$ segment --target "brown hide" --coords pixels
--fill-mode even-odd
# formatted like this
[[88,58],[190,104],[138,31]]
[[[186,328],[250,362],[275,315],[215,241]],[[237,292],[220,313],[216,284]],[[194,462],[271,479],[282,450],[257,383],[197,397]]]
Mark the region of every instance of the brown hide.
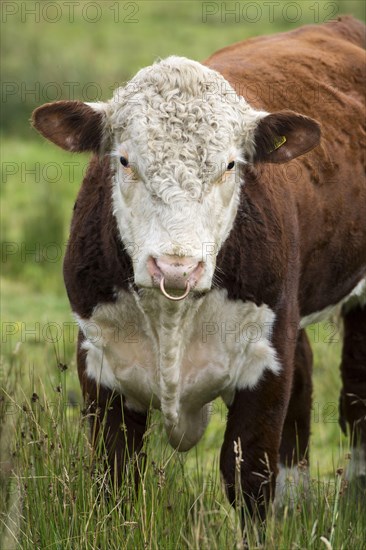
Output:
[[118,233],[116,220],[112,212],[112,203],[111,199],[112,187],[110,163],[109,156],[100,161],[98,157],[94,157],[91,162],[74,206],[74,213],[71,225],[70,237],[64,261],[64,277],[69,299],[73,310],[83,318],[90,318],[93,309],[97,303],[115,302],[114,288],[127,290],[129,282],[133,281],[133,273],[131,260],[124,249]]
[[[351,290],[366,271],[366,194],[365,171],[365,98],[366,79],[364,46],[365,40],[365,26],[348,16],[335,21],[322,25],[307,26],[287,33],[251,39],[228,47],[212,55],[204,64],[221,73],[242,96],[254,107],[271,112],[284,109],[290,109],[311,117],[321,123],[322,133],[321,145],[306,155],[285,165],[258,165],[246,169],[243,175],[246,182],[242,197],[242,205],[235,231],[239,231],[246,244],[239,250],[240,262],[229,267],[232,245],[228,241],[220,256],[219,266],[229,274],[224,285],[233,288],[233,297],[252,298],[275,305],[279,290],[274,281],[278,275],[300,268],[298,296],[301,316],[307,315],[337,302]],[[258,281],[254,289],[248,281],[234,279],[245,277],[248,272]],[[263,237],[271,249],[262,250]],[[229,241],[235,240],[232,233]]]

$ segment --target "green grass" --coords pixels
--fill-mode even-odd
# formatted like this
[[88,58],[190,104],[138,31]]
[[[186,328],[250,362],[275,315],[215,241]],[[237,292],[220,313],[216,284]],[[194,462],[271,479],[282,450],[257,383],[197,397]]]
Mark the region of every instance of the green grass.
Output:
[[[175,548],[240,548],[241,533],[238,519],[226,500],[220,482],[218,457],[225,427],[225,406],[215,401],[213,418],[199,446],[185,455],[176,454],[167,444],[159,415],[154,413],[146,443],[146,468],[138,496],[134,495],[128,479],[122,490],[104,498],[110,489],[100,470],[91,475],[93,456],[89,445],[75,362],[76,333],[62,281],[62,259],[68,235],[72,209],[88,157],[68,154],[47,143],[32,130],[28,122],[33,108],[52,99],[108,99],[116,83],[123,84],[141,67],[172,53],[202,60],[221,47],[250,36],[283,31],[315,20],[311,6],[317,5],[321,22],[335,5],[339,13],[351,13],[364,20],[364,3],[354,0],[331,2],[301,2],[301,18],[293,24],[285,19],[282,2],[272,22],[262,2],[262,18],[253,23],[254,12],[223,20],[221,11],[203,21],[201,2],[187,0],[183,2],[152,1],[138,2],[137,24],[126,21],[129,11],[119,2],[119,22],[114,21],[112,0],[100,3],[102,18],[97,24],[85,21],[82,2],[76,4],[74,22],[70,22],[63,1],[60,21],[53,23],[22,15],[25,5],[32,7],[36,2],[7,2],[20,9],[14,16],[2,17],[2,129],[1,244],[2,336],[0,416],[1,423],[0,548],[55,548],[60,549],[149,548],[167,550]],[[321,538],[329,540],[333,549],[363,549],[366,529],[365,515],[354,487],[347,487],[341,470],[348,462],[349,442],[338,428],[339,362],[342,335],[336,331],[336,342],[326,343],[329,327],[309,328],[315,356],[310,475],[312,480],[309,498],[300,495],[296,504],[269,515],[266,549],[328,548]],[[256,548],[256,532],[250,532],[251,547]],[[227,2],[227,9],[244,3]],[[58,365],[69,366],[62,373]],[[129,503],[123,510],[121,501]]]
[[[190,453],[178,454],[168,446],[159,413],[152,414],[144,448],[146,467],[137,496],[129,476],[120,490],[114,489],[94,458],[88,441],[86,421],[75,384],[75,368],[71,363],[66,371],[56,366],[65,359],[50,345],[54,358],[44,343],[38,350],[38,364],[48,365],[46,372],[25,368],[25,350],[20,349],[4,358],[6,369],[1,403],[2,437],[2,466],[1,487],[4,498],[0,512],[3,542],[1,548],[57,548],[62,549],[127,548],[193,548],[222,549],[240,547],[241,536],[239,519],[228,504],[220,484],[218,458],[225,422],[225,408],[218,400],[215,404],[212,421],[202,441]],[[354,486],[348,486],[343,474],[348,461],[348,444],[322,406],[327,403],[335,403],[338,385],[336,369],[319,360],[315,370],[315,401],[322,395],[320,411],[317,404],[314,409],[309,493],[300,488],[294,501],[288,496],[284,509],[269,512],[265,549],[305,548],[309,549],[328,548],[321,538],[325,538],[333,549],[363,549],[366,523],[362,501]],[[326,360],[338,361],[339,345],[315,344],[316,356],[322,346]],[[253,527],[249,532],[250,548],[259,548],[256,531]],[[335,388],[329,389],[332,378],[336,381]]]
[[[241,535],[238,517],[228,504],[220,482],[218,459],[225,426],[226,408],[220,400],[215,401],[211,422],[203,438],[194,450],[183,454],[176,453],[168,445],[159,413],[153,413],[144,448],[146,467],[138,495],[134,494],[130,478],[119,491],[113,489],[96,462],[95,470],[77,377],[73,341],[62,336],[49,341],[33,330],[35,322],[47,324],[52,312],[52,321],[61,325],[70,320],[66,299],[50,293],[25,293],[18,283],[5,282],[3,289],[7,306],[6,315],[18,330],[3,346],[2,367],[2,394],[0,402],[2,474],[0,480],[3,498],[0,513],[2,540],[1,548],[58,548],[62,549],[127,548],[193,548],[240,548]],[[265,548],[276,550],[292,548],[310,549],[327,548],[321,537],[328,541],[333,549],[363,549],[366,525],[361,495],[353,485],[347,486],[344,475],[349,458],[349,440],[340,433],[337,421],[340,380],[338,367],[341,344],[341,332],[320,324],[309,328],[315,358],[310,473],[310,490],[306,495],[301,487],[294,503],[289,494],[284,508],[269,513]],[[250,548],[260,548],[254,528],[249,531]],[[24,319],[25,327],[18,327],[19,319]],[[66,370],[59,369],[60,364],[69,366]],[[331,331],[335,341],[328,342]]]

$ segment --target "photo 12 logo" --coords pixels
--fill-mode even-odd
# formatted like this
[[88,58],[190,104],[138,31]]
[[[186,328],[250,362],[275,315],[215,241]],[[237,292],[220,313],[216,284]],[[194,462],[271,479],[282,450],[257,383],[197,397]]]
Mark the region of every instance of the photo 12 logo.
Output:
[[72,23],[81,19],[83,22],[92,24],[101,22],[105,19],[111,19],[116,23],[139,23],[139,19],[138,15],[140,10],[139,3],[135,2],[121,2],[117,1],[113,2],[103,1],[98,2],[92,1],[65,1],[61,2],[51,1],[25,1],[21,2],[17,1],[3,1],[1,4],[1,19],[2,23],[6,23],[16,18],[17,22],[25,23],[29,22],[38,23],[42,22],[51,23],[65,22]]
[[282,21],[288,24],[307,22],[321,23],[335,18],[338,14],[338,6],[336,2],[313,2],[309,1],[295,2],[278,1],[265,1],[257,2],[253,1],[237,2],[202,2],[202,23],[216,22],[227,23],[253,23],[264,22],[271,23]]

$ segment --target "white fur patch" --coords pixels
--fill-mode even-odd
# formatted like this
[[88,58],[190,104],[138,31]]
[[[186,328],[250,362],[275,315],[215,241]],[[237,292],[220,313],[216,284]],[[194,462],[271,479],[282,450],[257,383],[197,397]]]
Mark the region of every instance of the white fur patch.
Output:
[[366,476],[366,453],[365,448],[353,448],[351,451],[351,458],[346,470],[346,478],[350,481],[358,477],[362,476]]
[[337,304],[331,305],[324,309],[318,312],[315,312],[301,319],[300,327],[303,328],[311,324],[320,322],[328,318],[331,314],[337,310],[342,306],[344,306],[346,310],[351,310],[354,306],[358,304],[362,306],[366,305],[366,277],[360,281],[352,291]]
[[277,507],[285,505],[294,506],[296,502],[303,498],[304,493],[308,491],[310,482],[308,470],[302,471],[296,466],[288,468],[281,464],[279,464],[279,472],[276,481],[276,489],[274,505]]
[[188,298],[179,303],[172,303],[155,290],[148,290],[138,293],[121,291],[116,304],[105,304],[96,307],[90,320],[77,319],[87,339],[84,346],[87,351],[87,374],[109,388],[114,388],[126,396],[126,405],[138,411],[146,411],[151,405],[162,410],[171,444],[181,450],[187,450],[199,440],[208,422],[209,417],[207,404],[220,395],[228,405],[232,402],[236,389],[253,388],[260,380],[266,369],[278,374],[280,367],[270,338],[275,316],[271,309],[265,305],[257,307],[254,303],[228,300],[226,290],[213,290],[203,297],[196,299]]

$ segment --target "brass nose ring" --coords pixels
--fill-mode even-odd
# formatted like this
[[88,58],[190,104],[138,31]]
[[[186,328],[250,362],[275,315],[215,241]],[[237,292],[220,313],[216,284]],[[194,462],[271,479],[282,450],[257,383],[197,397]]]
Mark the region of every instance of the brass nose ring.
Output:
[[186,289],[182,296],[172,296],[166,292],[164,285],[164,277],[162,277],[160,283],[160,288],[164,296],[173,301],[179,301],[184,299],[189,293],[191,289],[191,287],[188,281],[186,283]]

